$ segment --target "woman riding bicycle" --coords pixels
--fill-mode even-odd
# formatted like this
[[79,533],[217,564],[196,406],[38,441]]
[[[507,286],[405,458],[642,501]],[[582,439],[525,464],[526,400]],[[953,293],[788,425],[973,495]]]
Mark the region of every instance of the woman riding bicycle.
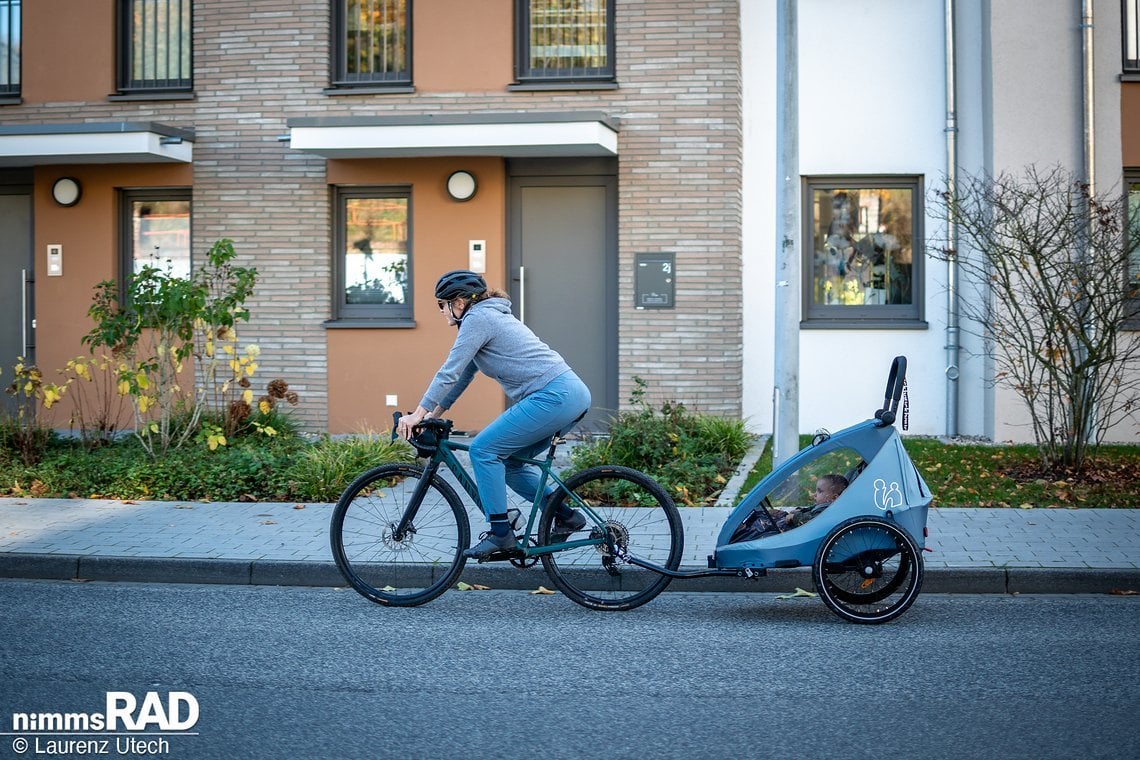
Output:
[[[464,552],[469,558],[484,559],[497,552],[515,549],[516,539],[508,519],[506,485],[527,500],[533,500],[540,483],[538,468],[506,460],[514,453],[533,458],[555,434],[566,429],[589,409],[591,398],[588,388],[563,359],[514,316],[506,293],[489,289],[483,277],[469,270],[455,270],[440,276],[434,292],[440,312],[459,330],[448,357],[431,382],[415,412],[399,418],[398,434],[410,440],[416,427],[427,417],[438,417],[451,407],[480,371],[500,384],[512,405],[472,440],[469,452],[482,506],[491,528],[478,544]],[[585,516],[564,506],[554,523],[552,534],[565,536],[586,526]]]

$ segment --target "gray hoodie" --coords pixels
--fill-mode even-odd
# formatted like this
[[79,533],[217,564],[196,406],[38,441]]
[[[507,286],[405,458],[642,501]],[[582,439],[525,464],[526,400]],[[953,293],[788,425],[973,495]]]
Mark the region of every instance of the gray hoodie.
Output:
[[490,298],[470,305],[463,316],[456,339],[444,364],[436,374],[420,405],[430,411],[438,405],[446,410],[451,407],[474,378],[476,371],[480,371],[500,384],[512,404],[547,385],[553,379],[571,369],[560,355],[549,347],[511,313],[510,302],[504,298]]

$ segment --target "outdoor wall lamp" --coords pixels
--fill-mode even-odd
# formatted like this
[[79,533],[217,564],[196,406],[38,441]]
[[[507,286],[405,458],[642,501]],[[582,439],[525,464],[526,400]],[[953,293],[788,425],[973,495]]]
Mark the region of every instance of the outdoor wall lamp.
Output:
[[80,200],[82,193],[81,185],[77,179],[70,177],[63,177],[56,180],[52,186],[52,196],[56,203],[65,207],[70,207],[76,205]]
[[469,200],[476,194],[477,186],[476,180],[473,174],[468,171],[462,170],[454,172],[448,177],[446,187],[449,195],[454,201],[463,202]]

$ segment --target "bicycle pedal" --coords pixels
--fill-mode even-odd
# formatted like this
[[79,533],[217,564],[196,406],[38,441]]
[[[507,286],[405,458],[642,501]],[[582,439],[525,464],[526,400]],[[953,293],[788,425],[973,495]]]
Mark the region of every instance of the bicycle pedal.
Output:
[[487,562],[506,561],[525,558],[525,554],[521,550],[515,549],[510,550],[496,551],[491,553],[477,559],[478,564]]

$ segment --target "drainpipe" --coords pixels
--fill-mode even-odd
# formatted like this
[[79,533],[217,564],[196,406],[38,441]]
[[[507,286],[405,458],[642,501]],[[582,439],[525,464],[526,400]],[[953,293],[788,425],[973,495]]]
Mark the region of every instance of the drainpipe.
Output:
[[[960,352],[959,299],[958,228],[953,219],[949,219],[947,225],[948,247],[952,253],[947,260],[946,381],[946,435],[952,437],[959,434],[959,364]],[[956,199],[957,167],[956,63],[955,18],[955,0],[945,0],[946,124],[945,128],[947,159],[947,189],[952,199]]]
[[1081,24],[1082,38],[1083,74],[1082,79],[1083,103],[1084,157],[1085,178],[1088,183],[1090,196],[1095,196],[1095,141],[1094,118],[1094,47],[1093,0],[1082,0],[1082,20]]

